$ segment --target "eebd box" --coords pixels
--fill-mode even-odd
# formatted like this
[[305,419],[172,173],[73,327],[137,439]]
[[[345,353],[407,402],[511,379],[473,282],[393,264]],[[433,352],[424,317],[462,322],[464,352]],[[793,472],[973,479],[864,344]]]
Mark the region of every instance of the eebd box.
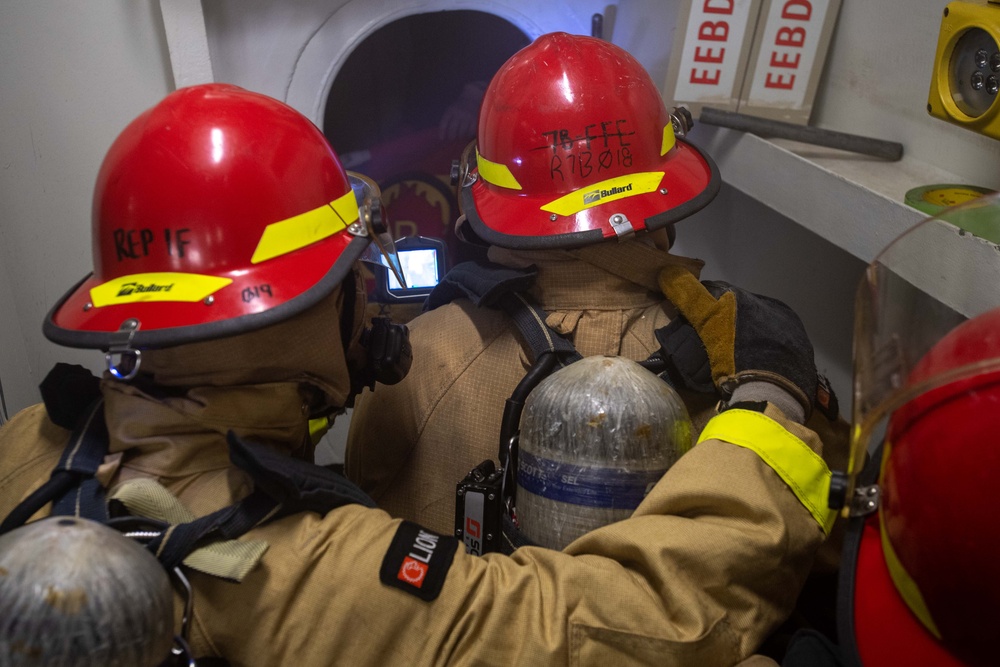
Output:
[[687,0],[679,13],[670,71],[664,89],[664,96],[669,104],[687,106],[696,117],[703,106],[712,106],[726,110],[801,124],[808,123],[841,0]]
[[762,0],[685,0],[680,8],[671,56],[670,67],[664,89],[664,95],[668,105],[684,105],[697,117],[702,106],[711,106],[730,111],[737,111],[744,78]]
[[740,113],[800,124],[808,123],[841,0],[764,0],[760,15],[738,106]]

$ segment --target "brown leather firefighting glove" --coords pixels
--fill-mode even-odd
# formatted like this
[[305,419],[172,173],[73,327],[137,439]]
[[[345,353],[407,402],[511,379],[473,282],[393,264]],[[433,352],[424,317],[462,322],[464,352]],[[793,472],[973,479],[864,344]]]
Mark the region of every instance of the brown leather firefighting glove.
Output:
[[[778,300],[752,293],[724,282],[702,281],[681,267],[667,266],[658,276],[664,294],[677,308],[680,314],[663,332],[661,341],[669,356],[676,357],[676,343],[669,342],[671,338],[683,340],[683,329],[691,326],[706,354],[712,385],[725,401],[766,400],[781,403],[773,389],[778,387],[793,398],[804,411],[804,419],[808,419],[816,403],[820,380],[816,370],[812,346],[801,320],[787,305]],[[695,389],[697,373],[688,373],[682,369],[681,375],[692,380],[688,385]]]

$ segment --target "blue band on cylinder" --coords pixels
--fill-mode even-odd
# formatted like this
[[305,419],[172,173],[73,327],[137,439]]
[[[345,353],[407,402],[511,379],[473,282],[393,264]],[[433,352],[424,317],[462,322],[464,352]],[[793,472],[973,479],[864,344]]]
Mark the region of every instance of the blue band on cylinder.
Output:
[[540,458],[522,450],[518,454],[518,469],[517,482],[521,488],[533,494],[558,502],[591,507],[615,509],[635,509],[655,483],[662,477],[666,470],[631,470],[583,465]]

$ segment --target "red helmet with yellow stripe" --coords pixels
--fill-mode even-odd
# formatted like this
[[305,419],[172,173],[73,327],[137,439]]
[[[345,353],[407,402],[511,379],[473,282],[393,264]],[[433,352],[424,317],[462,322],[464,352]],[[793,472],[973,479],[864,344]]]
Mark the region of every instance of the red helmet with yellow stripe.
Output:
[[863,665],[876,667],[898,664],[971,665],[995,664],[996,603],[1000,585],[992,576],[1000,540],[995,524],[1000,505],[993,483],[1000,469],[1000,450],[997,435],[1000,419],[1000,308],[963,323],[935,345],[914,368],[907,383],[931,387],[896,410],[889,421],[878,482],[882,496],[878,512],[868,518],[861,532],[856,561],[847,564],[853,577],[854,640]]
[[838,635],[849,663],[873,667],[919,664],[949,667],[996,664],[995,630],[1000,582],[994,575],[1000,535],[995,527],[1000,498],[994,487],[1000,468],[1000,292],[995,287],[1000,265],[1000,196],[992,194],[949,209],[905,231],[869,264],[857,292],[855,319],[852,453],[846,474],[836,473],[830,499],[848,518],[841,574]]
[[319,129],[301,114],[277,100],[230,85],[206,84],[177,90],[129,124],[110,147],[97,177],[92,209],[93,271],[62,298],[46,317],[44,332],[51,341],[68,346],[102,349],[164,347],[247,332],[293,316],[319,301],[341,282],[372,240],[371,217],[381,211],[376,199],[363,197],[360,207],[353,183]]
[[698,149],[675,136],[672,120],[653,81],[639,63],[622,49],[597,38],[556,33],[541,36],[506,62],[490,82],[480,110],[476,168],[463,185],[463,209],[476,234],[489,244],[512,248],[578,247],[638,231],[660,229],[704,207],[717,193],[721,183],[714,163]]

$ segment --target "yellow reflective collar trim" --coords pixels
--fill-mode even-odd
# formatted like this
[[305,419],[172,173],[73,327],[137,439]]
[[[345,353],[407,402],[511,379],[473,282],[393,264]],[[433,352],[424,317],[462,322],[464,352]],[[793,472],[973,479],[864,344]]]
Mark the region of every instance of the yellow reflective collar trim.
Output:
[[195,302],[200,301],[233,282],[232,279],[222,277],[170,272],[134,274],[113,279],[100,285],[93,287],[90,291],[91,302],[96,307],[138,302]]
[[676,139],[672,124],[668,124],[664,127],[663,132],[660,155],[663,156],[676,145]]
[[263,232],[251,259],[253,265],[291,252],[307,246],[344,230],[359,217],[357,202],[353,190],[349,191],[330,203],[304,213],[267,225]]
[[700,435],[698,443],[713,438],[752,450],[785,481],[796,496],[817,522],[825,533],[829,533],[837,514],[827,507],[828,493],[831,473],[824,460],[804,442],[766,415],[750,410],[732,409],[721,413],[710,420]]
[[[886,530],[883,512],[879,512],[879,522],[880,536],[885,563],[896,588],[906,604],[923,625],[938,639],[942,638],[916,583],[906,570],[894,550]],[[882,473],[891,454],[891,444],[886,440],[882,457]]]
[[585,209],[598,205],[654,191],[658,188],[664,176],[664,172],[639,172],[605,180],[588,187],[570,193],[541,206],[541,210],[562,215],[573,215]]
[[480,177],[487,182],[497,186],[520,191],[522,187],[513,175],[507,166],[499,163],[493,162],[483,157],[477,150],[476,155],[478,172]]
[[318,445],[323,436],[329,431],[332,426],[331,420],[327,417],[320,417],[322,418],[310,419],[308,423],[309,433],[311,442],[314,446]]

